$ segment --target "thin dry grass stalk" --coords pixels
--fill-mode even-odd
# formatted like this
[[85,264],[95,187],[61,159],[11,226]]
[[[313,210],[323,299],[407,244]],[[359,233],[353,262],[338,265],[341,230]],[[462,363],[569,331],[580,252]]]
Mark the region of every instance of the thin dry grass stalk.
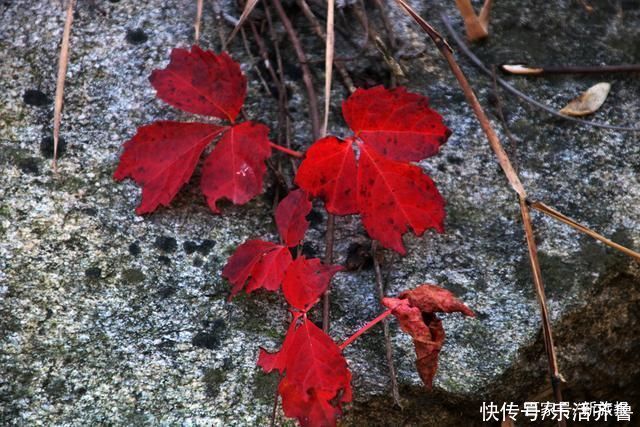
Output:
[[194,39],[195,37],[195,44],[198,44],[200,35],[200,28],[202,16],[203,6],[203,0],[197,0],[197,8],[195,21],[194,25],[195,33]]
[[242,26],[257,4],[259,0],[248,0],[246,3],[242,13],[237,23],[230,34],[225,43],[225,45],[229,45],[230,43]]
[[56,87],[54,110],[54,123],[53,138],[54,139],[52,169],[57,172],[57,155],[61,120],[64,94],[64,88],[69,56],[70,34],[73,21],[73,11],[75,4],[75,0],[68,0],[66,12],[66,16],[61,45],[59,59],[58,71]]
[[325,91],[324,116],[321,133],[321,137],[325,137],[327,133],[331,96],[332,76],[334,56],[334,43],[335,39],[334,22],[334,0],[327,0],[327,18],[326,37],[325,60]]

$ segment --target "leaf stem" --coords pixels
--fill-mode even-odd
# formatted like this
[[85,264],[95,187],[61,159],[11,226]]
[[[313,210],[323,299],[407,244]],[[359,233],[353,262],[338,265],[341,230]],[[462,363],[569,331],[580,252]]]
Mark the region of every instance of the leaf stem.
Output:
[[270,146],[275,149],[297,158],[301,158],[304,157],[304,153],[297,151],[291,149],[277,144],[276,143],[270,142]]
[[342,350],[352,343],[363,334],[378,323],[382,321],[392,313],[393,309],[388,309],[382,313],[372,320],[367,323],[339,346],[340,350]]
[[[392,396],[396,405],[400,408],[402,408],[399,391],[395,366],[393,360],[393,350],[391,345],[388,319],[383,319],[383,325],[385,350],[392,391]],[[380,263],[377,256],[378,250],[378,242],[374,240],[371,246],[371,252],[374,266],[376,286],[380,302],[384,297],[384,287]]]

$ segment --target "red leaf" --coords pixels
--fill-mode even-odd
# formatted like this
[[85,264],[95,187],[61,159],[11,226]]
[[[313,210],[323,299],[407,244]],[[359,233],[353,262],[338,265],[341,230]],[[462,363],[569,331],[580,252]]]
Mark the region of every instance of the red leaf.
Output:
[[316,303],[319,298],[327,289],[333,276],[339,271],[343,270],[342,266],[332,265],[323,265],[319,259],[307,259],[303,256],[299,256],[288,268],[283,279],[282,287],[284,295],[290,305],[301,311],[306,312],[310,307]]
[[287,267],[292,263],[292,257],[287,247],[260,240],[249,240],[237,248],[235,252],[229,259],[222,272],[222,276],[228,279],[232,284],[231,297],[238,293],[246,284],[245,291],[249,293],[257,289],[262,288],[271,291],[278,291]]
[[354,131],[355,135],[382,154],[394,160],[405,161],[417,161],[436,154],[452,132],[442,122],[442,118],[439,114],[428,107],[428,99],[424,96],[407,92],[404,87],[388,90],[381,86],[369,89],[357,89],[343,104],[343,115],[350,128]]
[[316,141],[308,150],[305,159],[301,164],[295,178],[295,183],[313,196],[323,198],[328,212],[340,215],[352,214],[357,212],[356,194],[356,159],[351,144],[331,136]]
[[[310,147],[296,177],[296,184],[313,196],[323,198],[328,212],[340,215],[360,213],[367,233],[384,246],[405,255],[402,237],[410,228],[418,237],[429,227],[441,232],[444,228],[444,201],[430,178],[418,167],[407,163],[436,153],[450,133],[437,113],[429,109],[425,97],[409,93],[403,88],[392,90],[377,87],[369,90],[358,89],[343,105],[344,118],[357,135],[342,141],[332,136],[319,140]],[[358,145],[359,153],[357,164],[352,144]]]
[[358,171],[358,204],[364,227],[372,238],[380,241],[383,246],[390,248],[404,255],[406,251],[402,242],[402,236],[410,227],[417,236],[421,236],[427,228],[434,228],[439,232],[444,232],[445,203],[432,180],[417,166],[387,159],[365,144],[361,144]]
[[283,199],[280,202],[275,212],[275,219],[279,233],[285,244],[290,247],[297,246],[303,238],[306,231],[310,223],[305,219],[311,210],[312,206],[307,194],[302,190],[298,189],[291,192]]
[[351,401],[351,375],[341,351],[332,339],[305,317],[295,317],[289,329],[281,350],[271,354],[261,349],[258,363],[267,373],[274,369],[285,375],[279,386],[284,413],[288,417],[296,417],[302,426],[335,426],[337,416],[341,415],[341,404]]
[[143,188],[141,205],[135,210],[138,215],[154,211],[159,205],[168,206],[179,190],[190,178],[198,162],[199,157],[209,143],[225,128],[209,124],[199,123],[185,123],[170,121],[159,121],[146,126],[140,127],[135,136],[124,144],[124,151],[120,158],[120,162],[114,174],[115,180],[121,180],[127,177],[131,178]]
[[397,318],[402,330],[410,334],[413,340],[417,358],[416,364],[419,375],[427,388],[431,389],[433,379],[437,371],[438,361],[438,355],[444,343],[445,333],[441,322],[433,312],[460,312],[468,316],[474,317],[474,313],[448,291],[434,285],[424,284],[412,290],[401,293],[399,298],[383,298],[382,303],[387,307],[393,309],[393,313]]
[[210,51],[204,51],[195,44],[190,50],[176,48],[172,50],[170,62],[165,69],[152,71],[150,82],[156,90],[159,98],[173,106],[188,112],[216,117],[234,122],[243,104],[246,93],[246,79],[241,72],[239,64],[234,61],[225,53],[217,55]]
[[269,130],[266,126],[250,122],[245,122],[234,126],[225,133],[204,163],[201,184],[201,188],[207,199],[208,204],[211,210],[216,213],[220,212],[216,204],[219,199],[226,198],[230,200],[235,204],[244,204],[262,192],[263,182],[263,176],[266,171],[265,161],[272,154],[268,137]]

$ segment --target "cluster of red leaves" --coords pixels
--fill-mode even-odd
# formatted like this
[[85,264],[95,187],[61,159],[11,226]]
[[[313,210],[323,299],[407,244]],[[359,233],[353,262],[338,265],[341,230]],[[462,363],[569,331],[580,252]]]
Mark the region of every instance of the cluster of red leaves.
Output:
[[309,148],[296,176],[295,182],[310,194],[324,199],[326,208],[331,213],[341,215],[360,213],[363,224],[369,235],[386,247],[405,255],[402,236],[410,227],[418,237],[428,228],[433,228],[440,232],[444,230],[444,200],[429,177],[417,166],[410,163],[436,154],[450,134],[439,114],[428,108],[428,100],[423,96],[407,92],[404,88],[389,90],[379,86],[369,89],[357,89],[342,105],[343,117],[355,135],[344,140],[331,136],[318,140]]
[[[307,152],[294,181],[301,189],[290,192],[276,208],[275,219],[282,244],[256,239],[241,244],[230,258],[222,273],[232,285],[231,298],[243,289],[249,294],[258,289],[277,292],[280,288],[291,309],[292,320],[280,351],[271,353],[261,349],[258,362],[265,372],[278,371],[281,376],[279,390],[285,415],[298,419],[303,426],[334,426],[344,403],[351,401],[351,374],[341,350],[330,337],[307,318],[307,313],[329,287],[332,277],[343,267],[323,264],[320,260],[292,256],[291,249],[299,245],[309,225],[306,217],[311,209],[310,195],[323,198],[328,212],[339,215],[359,213],[369,235],[386,247],[405,253],[402,237],[410,228],[419,237],[428,227],[443,232],[444,201],[430,178],[414,162],[436,154],[450,133],[437,113],[429,109],[427,98],[399,88],[394,90],[376,87],[368,90],[359,89],[343,103],[343,116],[355,135],[342,139],[331,136],[316,141]],[[265,162],[272,152],[267,127],[250,121],[235,123],[246,95],[246,80],[237,64],[225,53],[218,55],[194,45],[191,50],[173,49],[168,67],[152,72],[150,79],[160,99],[184,111],[228,121],[228,125],[194,122],[159,121],[140,128],[134,137],[126,142],[114,177],[119,181],[129,176],[142,187],[142,201],[136,212],[140,214],[152,212],[160,205],[168,205],[180,189],[191,177],[203,152],[217,138],[218,142],[205,161],[202,170],[201,188],[212,211],[219,214],[217,202],[224,197],[236,204],[244,204],[262,191]],[[437,358],[444,341],[444,329],[435,312],[461,312],[469,317],[474,314],[449,292],[434,285],[422,285],[395,298],[385,298],[383,302],[398,319],[402,329],[412,336],[416,349],[418,372],[429,389],[437,368]]]
[[472,317],[476,315],[450,292],[435,285],[429,284],[423,284],[411,290],[403,292],[396,298],[384,298],[382,302],[386,307],[390,308],[397,319],[402,330],[408,333],[412,337],[417,357],[416,364],[419,375],[427,388],[431,389],[433,379],[437,371],[438,355],[444,343],[445,333],[441,320],[434,314],[438,312],[448,313],[459,312]]
[[341,404],[351,400],[350,373],[339,348],[329,336],[307,319],[307,312],[327,289],[334,274],[343,268],[339,266],[322,264],[319,259],[310,259],[300,256],[293,260],[289,249],[298,245],[303,238],[309,224],[306,218],[312,207],[304,190],[296,190],[289,193],[278,205],[275,215],[277,228],[284,244],[280,245],[261,240],[250,240],[238,247],[221,273],[233,284],[231,296],[243,289],[248,293],[260,288],[271,291],[277,291],[282,287],[283,294],[290,307],[293,318],[280,351],[273,354],[261,349],[258,363],[267,373],[277,369],[282,376],[279,387],[284,412],[287,417],[297,418],[303,426],[335,425],[335,420],[341,412]]
[[243,75],[238,64],[225,53],[218,55],[193,45],[191,51],[176,48],[172,50],[170,63],[165,69],[153,71],[150,80],[160,99],[184,111],[228,121],[229,125],[194,122],[160,121],[139,128],[135,136],[125,144],[114,178],[119,181],[129,176],[142,187],[142,201],[135,213],[142,214],[153,212],[159,205],[169,205],[182,186],[189,181],[198,163],[200,157],[210,143],[220,137],[214,149],[207,157],[202,168],[201,189],[212,212],[219,213],[216,201],[225,198],[236,204],[243,204],[262,192],[263,179],[266,169],[265,161],[271,154],[270,142],[268,138],[269,130],[266,126],[249,121],[237,124],[235,120],[242,107],[246,93],[246,79]]

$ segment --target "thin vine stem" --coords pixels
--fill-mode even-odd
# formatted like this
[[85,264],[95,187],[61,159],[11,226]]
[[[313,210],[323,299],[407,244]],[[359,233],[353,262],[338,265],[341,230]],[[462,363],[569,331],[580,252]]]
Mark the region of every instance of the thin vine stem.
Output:
[[382,313],[372,320],[367,323],[350,337],[341,344],[339,346],[340,350],[344,350],[346,347],[352,343],[358,338],[378,323],[382,321],[388,317],[392,313],[393,309],[388,309]]

